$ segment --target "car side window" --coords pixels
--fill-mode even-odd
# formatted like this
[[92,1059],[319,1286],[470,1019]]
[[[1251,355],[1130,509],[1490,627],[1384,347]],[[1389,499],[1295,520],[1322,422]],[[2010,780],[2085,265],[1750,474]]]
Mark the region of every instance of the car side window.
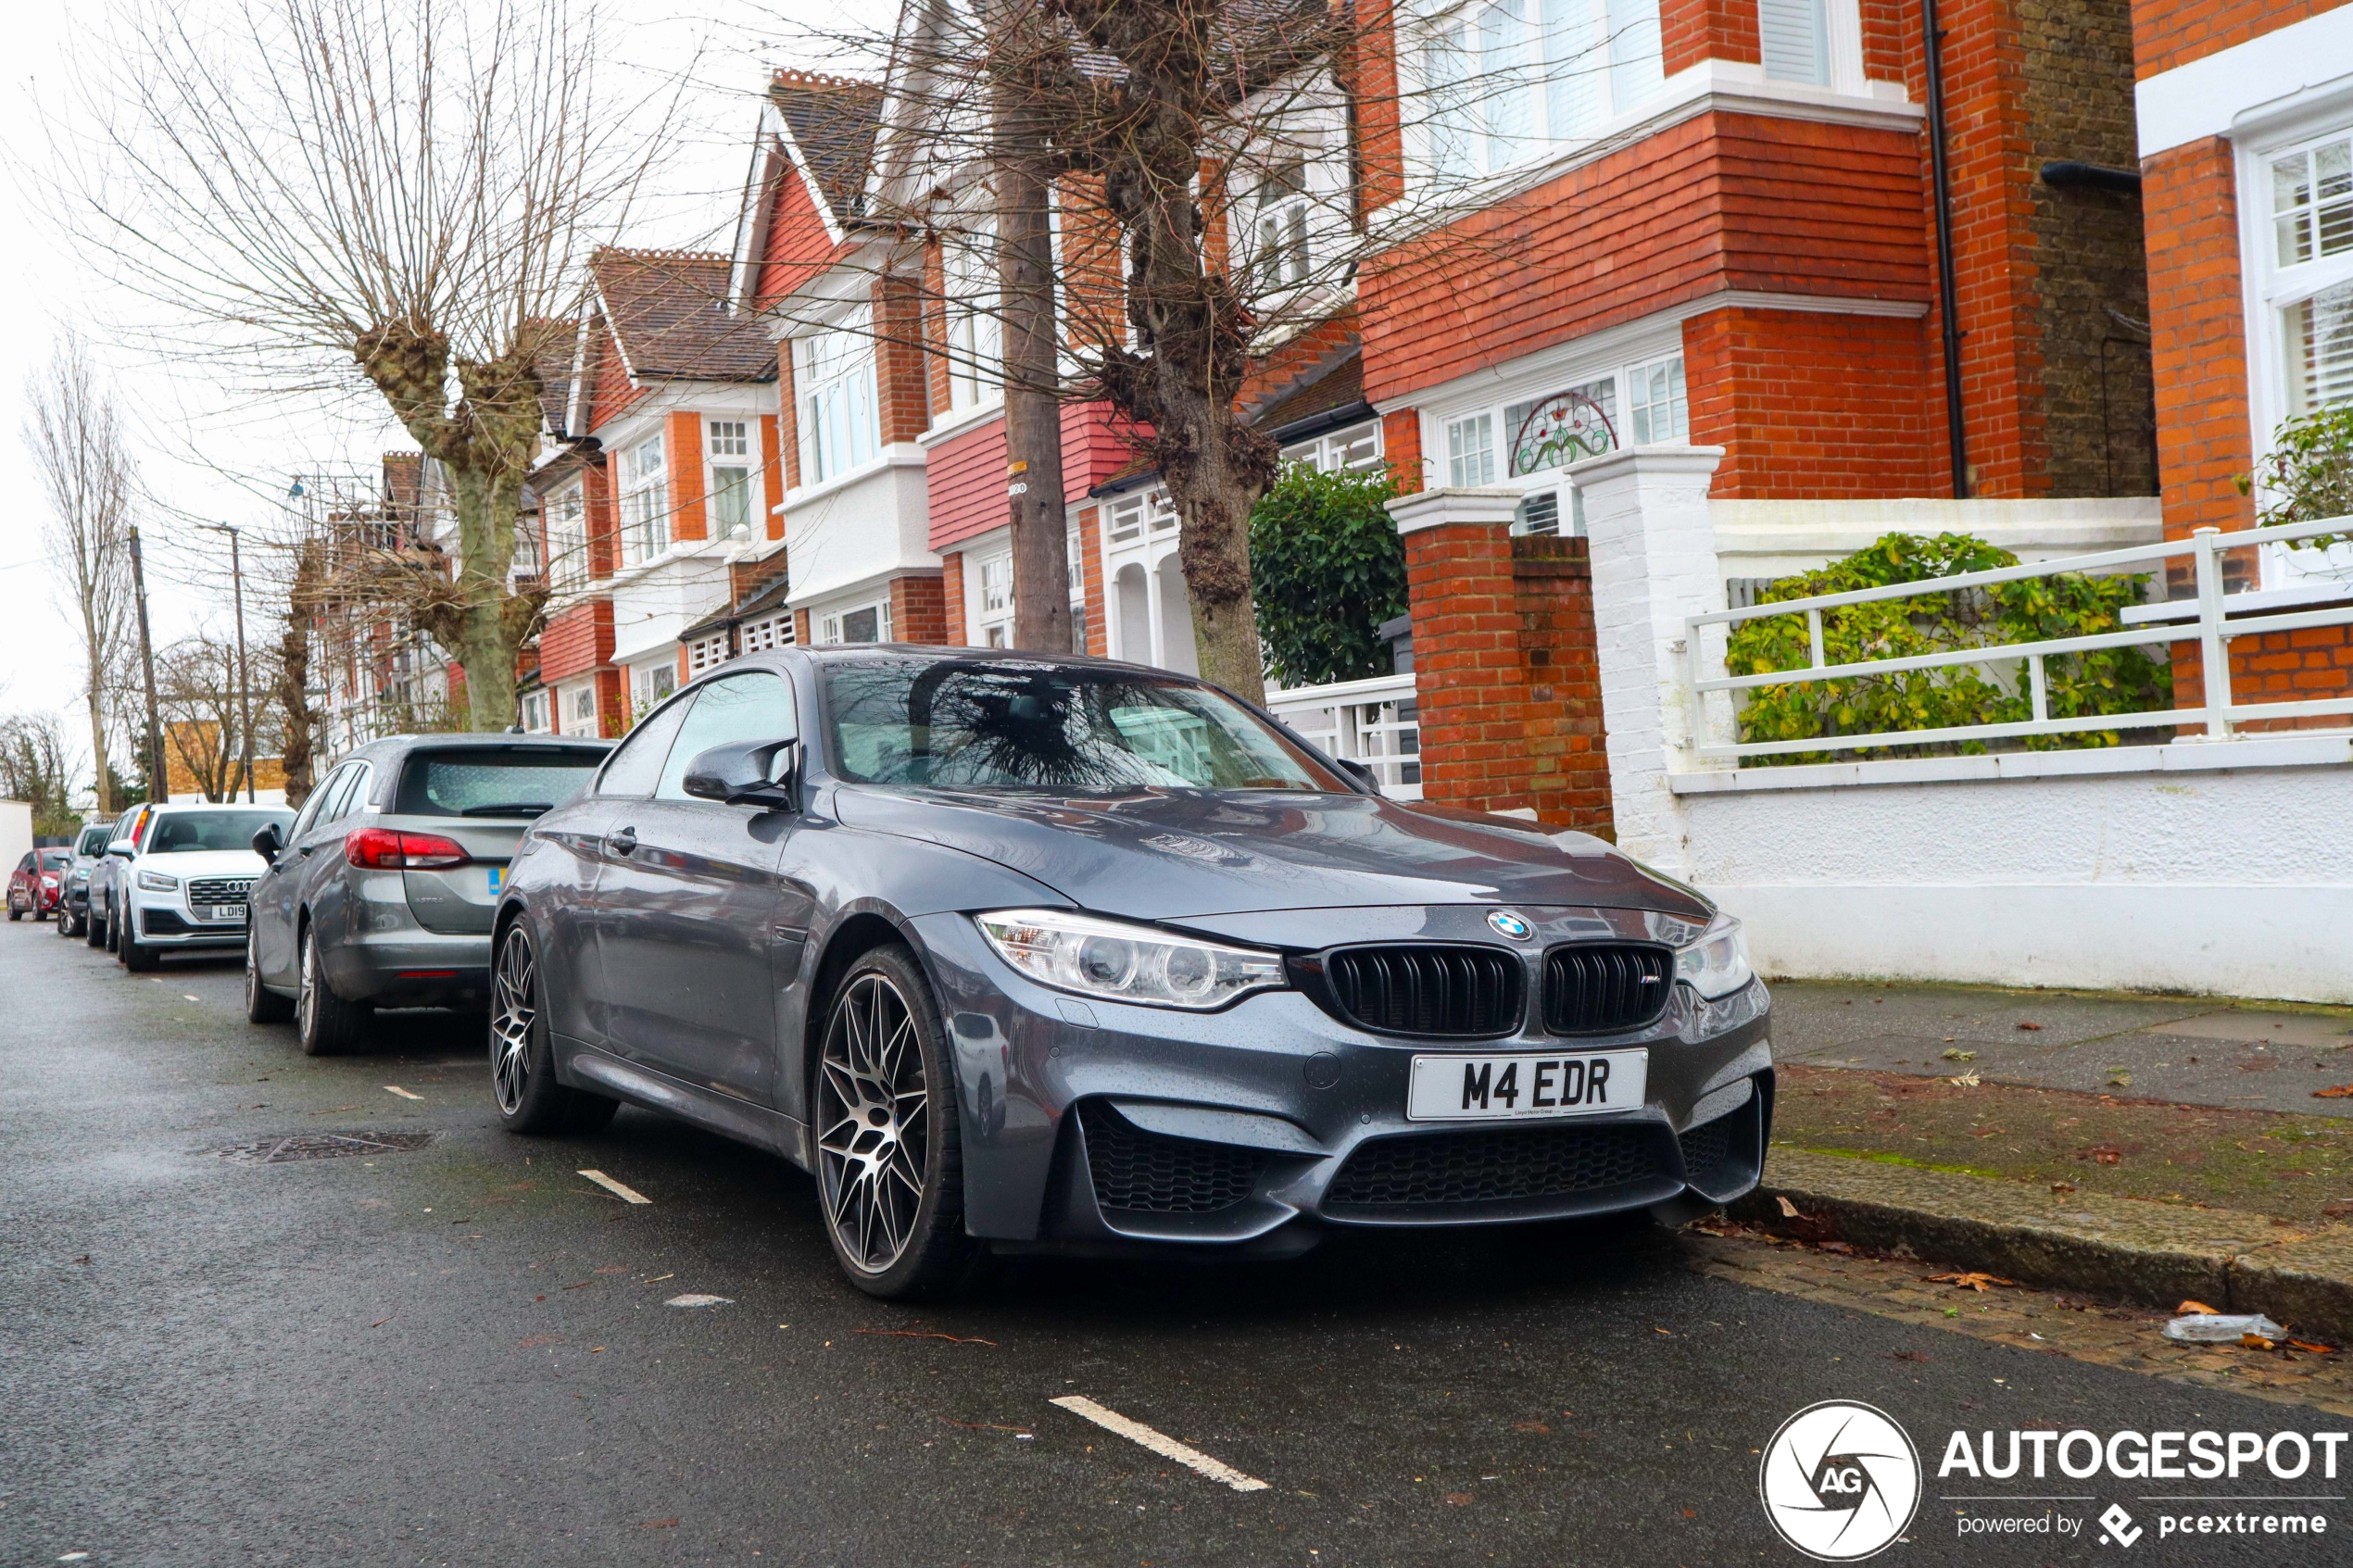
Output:
[[374,769],[371,762],[354,762],[351,766],[352,777],[346,789],[334,805],[337,820],[347,817],[368,804],[372,792]]
[[300,838],[317,825],[346,782],[348,770],[346,766],[336,770],[311,793],[290,831],[289,837],[290,842]]
[[660,778],[669,751],[697,692],[690,692],[671,702],[637,724],[607,762],[597,784],[597,794],[602,797],[644,797],[649,795]]
[[28,852],[22,859],[16,869],[19,873],[30,872],[32,868],[34,860],[34,854]]
[[687,799],[682,781],[693,759],[706,750],[722,746],[756,744],[794,737],[798,734],[794,701],[788,682],[771,671],[745,671],[711,680],[697,689],[695,704],[678,732],[654,795],[658,799]]

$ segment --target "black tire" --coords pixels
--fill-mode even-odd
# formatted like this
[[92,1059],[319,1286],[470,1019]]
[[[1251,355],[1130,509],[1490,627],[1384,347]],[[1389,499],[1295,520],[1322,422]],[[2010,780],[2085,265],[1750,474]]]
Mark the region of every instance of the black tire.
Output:
[[828,1010],[812,1085],[818,1188],[825,1231],[837,1261],[857,1288],[882,1299],[912,1301],[950,1294],[972,1278],[985,1254],[964,1232],[960,1125],[952,1065],[932,989],[912,952],[892,944],[858,958],[842,978]]
[[58,908],[56,919],[56,933],[63,939],[70,939],[80,934],[69,907],[62,904]]
[[133,973],[148,973],[159,967],[160,956],[156,947],[140,942],[136,934],[135,920],[126,919],[117,943],[119,960],[126,970]]
[[619,1108],[614,1098],[563,1085],[557,1078],[536,949],[519,920],[499,937],[487,1029],[495,1101],[504,1128],[518,1135],[579,1134],[598,1131],[610,1122]]
[[255,950],[257,936],[249,923],[244,982],[245,1012],[249,1022],[258,1025],[284,1023],[294,1018],[295,1007],[293,1000],[270,990],[262,982]]
[[83,921],[83,938],[90,947],[102,949],[106,947],[109,923],[100,916],[94,902],[86,912]]
[[348,1002],[335,995],[326,976],[315,928],[304,925],[301,937],[301,964],[295,1014],[300,1046],[307,1056],[343,1055],[365,1045],[371,1029],[372,1010],[364,1002]]
[[107,952],[116,954],[119,950],[123,920],[110,911],[110,917],[107,923],[104,946]]
[[23,911],[11,904],[8,909],[8,918],[11,922],[20,922],[23,917]]

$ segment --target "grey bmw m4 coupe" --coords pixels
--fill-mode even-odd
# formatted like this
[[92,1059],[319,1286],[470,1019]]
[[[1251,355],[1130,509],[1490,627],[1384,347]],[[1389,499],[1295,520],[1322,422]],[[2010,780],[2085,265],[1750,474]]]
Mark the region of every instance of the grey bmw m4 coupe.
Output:
[[1109,660],[863,645],[753,654],[684,689],[641,721],[580,796],[538,818],[517,847],[496,914],[490,1053],[500,1117],[518,1134],[596,1129],[625,1100],[774,1151],[812,1173],[832,1247],[851,1281],[879,1298],[913,1298],[951,1287],[985,1252],[1293,1256],[1338,1228],[1491,1225],[1643,1210],[1676,1222],[1747,1192],[1759,1179],[1773,1101],[1768,997],[1733,919],[1597,839],[1507,818],[1394,802],[1253,708],[1200,681]]

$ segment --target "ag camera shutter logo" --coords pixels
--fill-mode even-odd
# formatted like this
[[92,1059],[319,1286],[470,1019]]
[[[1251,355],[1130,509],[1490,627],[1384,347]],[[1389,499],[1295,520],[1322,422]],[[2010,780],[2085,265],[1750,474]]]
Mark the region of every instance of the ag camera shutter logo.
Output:
[[1856,1402],[1831,1399],[1806,1408],[1785,1421],[1765,1449],[1759,1474],[1759,1496],[1769,1522],[1788,1545],[1819,1562],[1846,1562],[1869,1558],[1895,1541],[1911,1524],[1921,1493],[1921,1468],[1917,1450],[1900,1425],[1877,1408]]

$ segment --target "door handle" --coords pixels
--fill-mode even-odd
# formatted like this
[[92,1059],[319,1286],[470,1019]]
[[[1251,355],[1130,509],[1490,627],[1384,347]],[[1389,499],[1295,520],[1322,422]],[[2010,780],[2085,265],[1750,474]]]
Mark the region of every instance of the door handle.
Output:
[[608,838],[608,845],[615,853],[625,856],[633,853],[639,842],[633,827],[623,828]]

